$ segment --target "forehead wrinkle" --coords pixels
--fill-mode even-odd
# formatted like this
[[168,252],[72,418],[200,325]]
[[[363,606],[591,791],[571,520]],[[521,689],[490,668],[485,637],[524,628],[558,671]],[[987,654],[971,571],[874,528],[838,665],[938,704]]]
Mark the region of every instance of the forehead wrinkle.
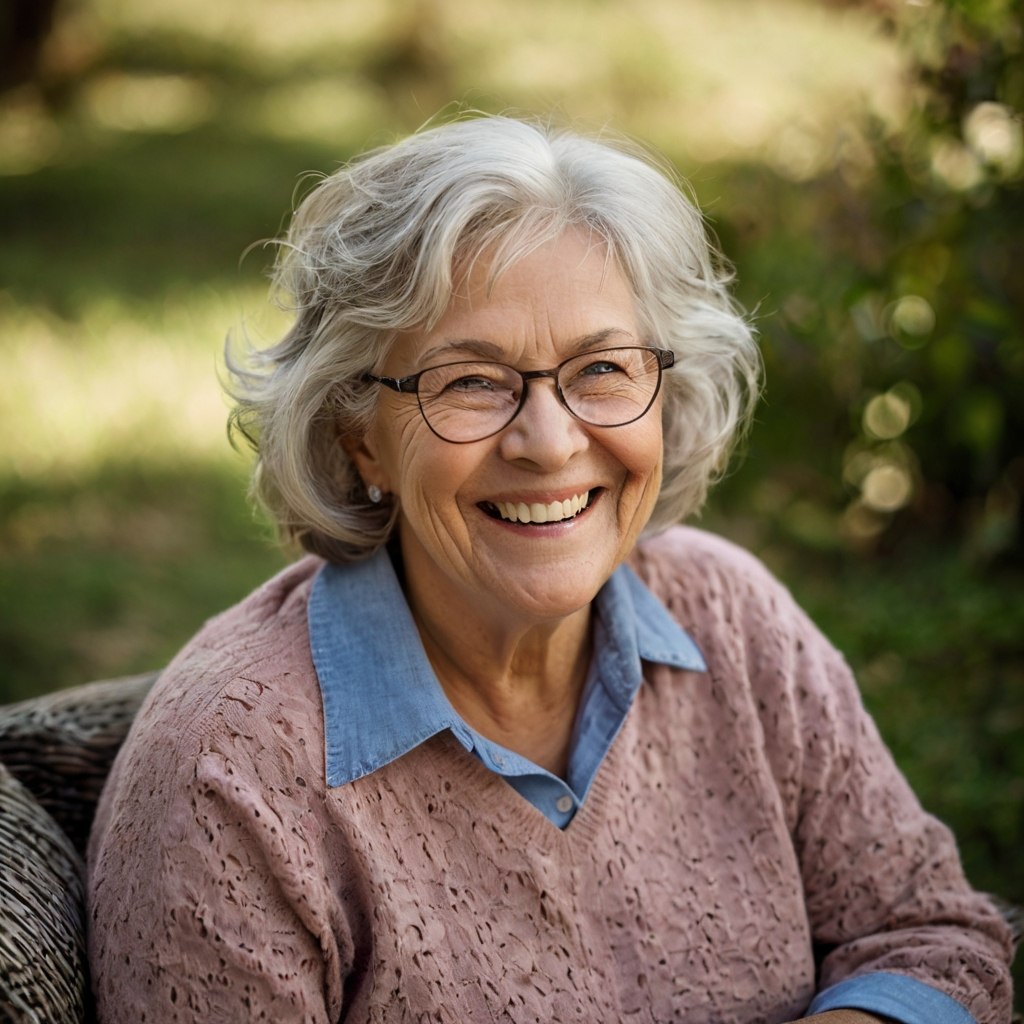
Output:
[[570,356],[584,352],[610,340],[616,340],[619,335],[630,341],[635,341],[630,332],[620,327],[610,327],[599,331],[593,332],[579,338],[569,347],[568,352]]
[[504,349],[496,343],[481,339],[467,338],[463,339],[455,339],[430,349],[417,360],[421,365],[435,357],[450,352],[462,351],[472,353],[498,361],[506,354]]
[[[451,352],[469,352],[499,362],[507,355],[505,349],[495,343],[481,339],[457,339],[428,350],[417,362],[421,365],[438,356]],[[609,327],[577,338],[567,346],[567,357],[581,353],[621,336],[626,340],[635,341],[629,331],[619,327]]]

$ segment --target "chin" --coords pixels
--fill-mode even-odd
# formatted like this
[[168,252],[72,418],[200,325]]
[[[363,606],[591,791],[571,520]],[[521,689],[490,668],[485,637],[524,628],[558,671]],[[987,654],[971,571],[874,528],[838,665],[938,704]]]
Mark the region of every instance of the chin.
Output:
[[567,617],[590,603],[607,578],[585,577],[583,573],[577,578],[567,578],[567,573],[552,565],[541,571],[527,573],[511,572],[504,576],[504,584],[501,588],[508,603],[528,617],[549,620]]

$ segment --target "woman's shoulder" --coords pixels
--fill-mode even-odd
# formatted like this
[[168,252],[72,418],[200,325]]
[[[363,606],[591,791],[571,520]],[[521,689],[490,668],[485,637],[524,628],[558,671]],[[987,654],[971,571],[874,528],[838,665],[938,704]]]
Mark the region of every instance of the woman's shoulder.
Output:
[[175,817],[203,762],[228,757],[241,783],[248,776],[272,769],[278,748],[295,741],[316,761],[324,733],[315,672],[309,647],[306,609],[312,584],[322,562],[311,556],[291,565],[233,607],[207,622],[163,671],[136,716],[102,794],[91,838],[90,857],[97,855],[112,819],[129,818],[155,828]]
[[812,650],[831,660],[837,652],[796,603],[788,590],[757,557],[724,538],[691,527],[677,526],[638,545],[628,560],[643,582],[697,644],[709,665],[745,658],[764,669],[764,678],[775,678],[781,668],[789,664],[793,650]]
[[241,639],[275,626],[286,628],[305,618],[305,611],[314,580],[324,561],[316,556],[308,555],[289,565],[257,588],[235,605],[207,621],[189,644],[210,646],[229,645]]
[[778,607],[780,603],[791,604],[790,593],[757,557],[733,542],[705,530],[680,525],[672,527],[638,544],[629,557],[629,563],[647,586],[663,603],[670,605],[681,599],[717,602],[726,599]]
[[308,640],[307,607],[312,584],[323,561],[310,555],[289,566],[238,603],[207,622],[164,669],[139,712],[126,745],[130,748],[159,739],[164,746],[168,740],[193,746],[213,734],[236,728],[239,715],[252,723],[301,693],[315,690],[315,675]]

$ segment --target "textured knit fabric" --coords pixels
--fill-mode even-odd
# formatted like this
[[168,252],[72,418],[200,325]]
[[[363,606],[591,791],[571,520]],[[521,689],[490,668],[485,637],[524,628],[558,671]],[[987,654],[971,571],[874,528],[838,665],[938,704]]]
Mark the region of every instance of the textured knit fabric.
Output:
[[619,567],[594,599],[593,655],[571,741],[565,781],[518,754],[484,737],[464,722],[447,698],[429,662],[388,552],[382,549],[369,560],[345,566],[326,565],[314,581],[308,612],[311,650],[323,698],[326,740],[326,775],[329,787],[345,784],[382,767],[439,732],[450,730],[463,746],[501,776],[558,827],[565,827],[577,811],[624,720],[642,681],[642,660],[701,671],[707,667],[693,642],[626,564]]
[[336,789],[326,785],[323,715],[308,639],[307,604],[319,562],[306,558],[210,624],[178,656],[151,692],[115,764],[96,817],[89,857],[90,957],[102,1024],[175,1021],[397,1021],[780,1022],[800,1018],[817,990],[812,941],[826,950],[817,988],[876,971],[912,977],[956,1000],[982,1024],[1007,1024],[1010,1014],[1010,932],[994,908],[965,884],[950,831],[922,811],[866,715],[845,662],[756,561],[720,539],[679,527],[640,547],[630,559],[637,573],[701,648],[707,673],[646,665],[644,683],[578,814],[562,832],[446,732],[434,736],[377,771]]

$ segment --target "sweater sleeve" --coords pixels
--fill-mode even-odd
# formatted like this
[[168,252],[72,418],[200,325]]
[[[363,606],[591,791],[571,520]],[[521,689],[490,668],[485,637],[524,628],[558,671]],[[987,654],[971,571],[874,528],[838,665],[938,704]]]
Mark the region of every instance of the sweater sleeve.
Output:
[[319,563],[308,559],[291,566],[235,608],[210,622],[164,671],[136,718],[104,788],[90,838],[88,904],[90,969],[100,1024],[272,1021],[276,1024],[326,1024],[340,1019],[346,988],[365,966],[366,944],[360,944],[361,968],[352,969],[361,902],[350,845],[330,817],[324,776],[322,715],[309,648],[305,611],[308,588]]
[[1011,986],[1008,968],[1013,955],[1008,927],[990,902],[966,883],[951,830],[922,809],[862,705],[855,681],[843,658],[787,595],[775,603],[790,624],[787,670],[775,676],[786,680],[798,748],[798,786],[794,788],[792,832],[802,874],[808,917],[815,942],[828,951],[821,966],[820,990],[845,982],[856,1009],[856,996],[879,985],[847,981],[880,972],[895,977],[889,987],[908,991],[896,978],[912,979],[952,998],[979,1022],[1001,1024],[1011,1018]]
[[842,656],[758,560],[725,540],[690,528],[674,528],[644,546],[637,559],[641,573],[686,628],[692,628],[712,672],[724,688],[739,687],[731,699],[753,702],[761,727],[761,746],[774,780],[800,869],[809,926],[816,947],[823,952],[816,1009],[838,1007],[828,1000],[865,994],[869,974],[873,991],[910,992],[918,982],[955,1001],[981,1024],[1008,1024],[1011,1016],[1011,930],[990,901],[967,884],[951,830],[922,809],[863,706],[853,675]]
[[[332,913],[326,887],[311,869],[325,856],[318,840],[320,829],[302,799],[302,771],[276,751],[254,760],[250,736],[222,734],[190,756],[180,756],[187,743],[135,742],[118,763],[111,805],[103,810],[90,861],[90,950],[99,1017],[101,1024],[264,1021],[326,1024],[340,1015],[342,982],[352,956],[343,915]],[[294,768],[291,779],[279,778],[284,768]]]

